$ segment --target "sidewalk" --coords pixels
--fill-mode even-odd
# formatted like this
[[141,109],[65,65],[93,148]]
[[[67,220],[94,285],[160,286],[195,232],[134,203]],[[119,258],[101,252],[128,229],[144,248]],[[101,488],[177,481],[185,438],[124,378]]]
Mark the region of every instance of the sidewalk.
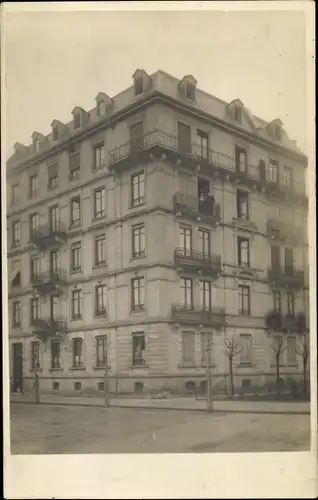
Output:
[[[310,414],[310,403],[306,402],[282,402],[254,401],[239,401],[218,400],[213,402],[213,411],[218,412],[250,413],[277,414]],[[119,397],[110,399],[109,407],[157,410],[201,411],[206,411],[206,401],[188,397],[184,398],[151,399],[141,398],[121,398]],[[104,402],[103,398],[97,397],[66,397],[55,395],[41,395],[41,404],[102,407],[104,406]],[[35,395],[31,394],[19,395],[14,394],[10,396],[11,403],[35,403]]]

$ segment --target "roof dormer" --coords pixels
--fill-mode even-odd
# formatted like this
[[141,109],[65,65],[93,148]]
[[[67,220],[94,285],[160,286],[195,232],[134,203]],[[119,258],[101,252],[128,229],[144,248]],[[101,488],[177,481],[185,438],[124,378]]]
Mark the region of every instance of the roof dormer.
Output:
[[19,159],[27,155],[28,151],[28,148],[24,144],[17,142],[16,141],[13,147],[14,147],[14,152],[17,158]]
[[106,94],[102,92],[99,92],[95,99],[96,103],[96,112],[98,117],[102,117],[106,115],[112,108],[114,104],[114,100],[111,98]]
[[73,109],[72,113],[73,117],[73,127],[75,131],[80,129],[84,127],[88,121],[89,118],[89,114],[82,108],[77,106]]
[[283,125],[282,121],[278,118],[277,118],[273,120],[272,120],[266,127],[269,134],[273,139],[280,141],[282,137],[282,125]]
[[195,97],[197,81],[192,75],[187,75],[182,78],[182,79],[179,84],[179,87],[182,94],[185,98],[190,100],[195,101]]
[[61,138],[67,134],[68,129],[66,125],[60,121],[55,119],[54,119],[51,124],[52,130],[52,140],[55,141],[59,140]]
[[227,107],[227,111],[229,116],[234,120],[240,123],[242,122],[242,116],[244,108],[244,105],[242,101],[238,98],[236,98],[229,103]]
[[148,90],[152,83],[152,80],[150,76],[142,69],[137,69],[133,75],[132,77],[134,81],[134,90],[135,96],[141,95],[147,90]]
[[36,131],[34,131],[31,137],[32,137],[32,141],[33,151],[35,154],[41,153],[40,152],[44,143],[47,142],[47,138],[42,134]]

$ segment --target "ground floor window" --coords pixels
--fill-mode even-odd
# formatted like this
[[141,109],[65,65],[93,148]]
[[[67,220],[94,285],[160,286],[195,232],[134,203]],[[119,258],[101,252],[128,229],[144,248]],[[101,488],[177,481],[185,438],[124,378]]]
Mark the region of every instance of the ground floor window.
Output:
[[73,367],[77,368],[83,366],[83,339],[81,338],[73,338]]
[[51,369],[56,369],[60,368],[60,341],[55,339],[51,341]]
[[194,336],[194,332],[185,331],[180,335],[182,335],[181,339],[182,347],[182,362],[186,364],[194,364],[194,351],[195,347]]
[[145,336],[143,332],[136,332],[138,333],[133,333],[132,337],[133,351],[133,364],[134,366],[143,365],[145,364]]

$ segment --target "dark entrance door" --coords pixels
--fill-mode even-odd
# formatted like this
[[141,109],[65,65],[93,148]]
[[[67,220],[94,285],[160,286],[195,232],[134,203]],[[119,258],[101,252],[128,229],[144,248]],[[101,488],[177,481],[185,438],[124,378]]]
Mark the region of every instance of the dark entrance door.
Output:
[[132,155],[138,153],[144,146],[143,127],[143,123],[141,122],[137,123],[130,127],[130,133],[131,153]]
[[13,343],[13,373],[12,388],[13,392],[23,392],[23,347],[22,343]]

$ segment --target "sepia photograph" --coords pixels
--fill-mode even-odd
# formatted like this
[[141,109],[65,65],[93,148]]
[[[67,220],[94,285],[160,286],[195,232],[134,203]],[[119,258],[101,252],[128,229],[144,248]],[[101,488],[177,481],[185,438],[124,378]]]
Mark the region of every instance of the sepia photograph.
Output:
[[[8,453],[12,459],[44,460],[63,455],[80,456],[107,455],[108,463],[123,456],[127,465],[148,455],[185,454],[198,462],[207,454],[228,458],[243,455],[249,460],[268,452],[306,452],[311,459],[307,474],[316,474],[316,447],[311,455],[316,396],[315,223],[313,136],[313,110],[308,105],[313,79],[313,42],[308,33],[315,10],[300,7],[304,2],[282,2],[282,9],[275,9],[272,2],[222,2],[223,7],[187,6],[190,2],[144,2],[126,2],[80,2],[30,3],[12,5],[4,3],[3,27],[2,206],[3,228],[3,292],[4,392],[6,396]],[[197,497],[212,494],[200,488]]]

